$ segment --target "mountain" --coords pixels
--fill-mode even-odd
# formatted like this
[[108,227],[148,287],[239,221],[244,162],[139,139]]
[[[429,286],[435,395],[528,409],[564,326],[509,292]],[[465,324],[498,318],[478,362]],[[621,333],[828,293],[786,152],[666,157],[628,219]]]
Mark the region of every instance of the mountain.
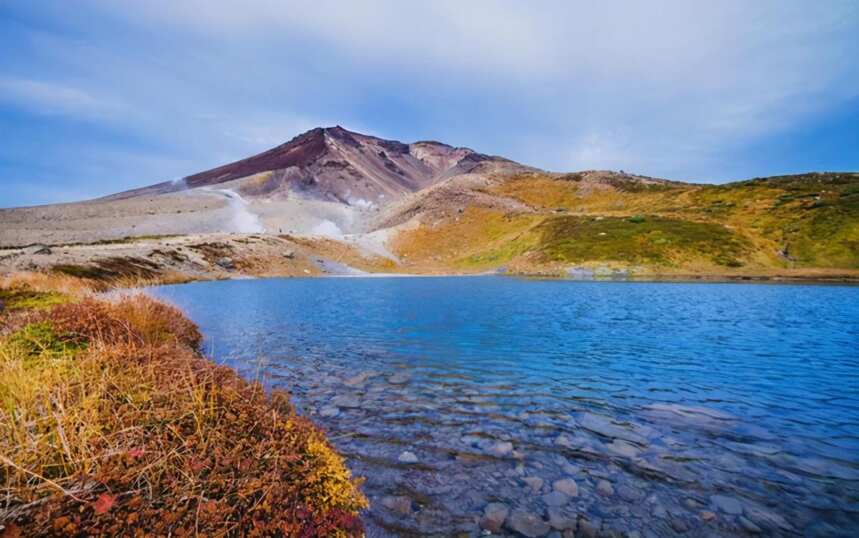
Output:
[[[718,185],[681,182],[606,170],[554,173],[528,167],[507,159],[433,141],[405,143],[352,132],[338,126],[313,129],[262,153],[173,181],[160,183],[87,202],[0,210],[0,270],[68,267],[98,275],[119,265],[136,274],[166,268],[179,275],[212,274],[242,270],[262,274],[305,274],[341,266],[416,273],[505,271],[528,274],[706,276],[859,279],[859,174],[848,172],[815,173],[748,180]],[[280,251],[302,253],[296,258],[280,255]],[[130,270],[121,259],[133,259]]]
[[110,199],[116,199],[216,186],[243,179],[237,186],[242,195],[261,197],[283,197],[295,193],[311,198],[353,205],[383,205],[408,193],[415,192],[446,178],[474,171],[488,165],[520,167],[507,159],[481,154],[467,148],[455,147],[435,141],[421,141],[409,144],[361,134],[336,126],[310,130],[283,144],[253,156],[185,177],[178,181],[163,183],[114,195]]

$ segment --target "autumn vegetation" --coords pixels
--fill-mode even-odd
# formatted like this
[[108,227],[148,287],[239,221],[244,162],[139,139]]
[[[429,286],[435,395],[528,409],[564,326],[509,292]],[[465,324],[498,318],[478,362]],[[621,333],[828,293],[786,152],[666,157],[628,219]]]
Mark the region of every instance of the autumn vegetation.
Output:
[[406,270],[443,272],[447,270],[467,272],[493,270],[502,266],[510,273],[563,275],[569,267],[615,267],[639,276],[743,276],[851,279],[859,278],[859,173],[826,173],[764,178],[721,185],[704,185],[659,181],[620,174],[595,172],[560,175],[536,172],[517,175],[485,186],[478,194],[495,197],[497,204],[472,204],[444,217],[402,231],[393,241],[393,250],[405,260]]
[[358,514],[367,500],[322,431],[295,413],[285,392],[269,391],[204,358],[198,350],[202,338],[195,325],[174,308],[141,294],[93,297],[91,283],[70,276],[29,274],[0,279],[0,468],[0,536],[67,535],[146,535],[350,536],[364,533]]

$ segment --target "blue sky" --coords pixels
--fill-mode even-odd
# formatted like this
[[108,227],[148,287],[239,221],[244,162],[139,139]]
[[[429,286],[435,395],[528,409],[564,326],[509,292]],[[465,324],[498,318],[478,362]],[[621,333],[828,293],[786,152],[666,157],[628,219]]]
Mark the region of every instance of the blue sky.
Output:
[[183,0],[41,2],[5,0],[0,11],[0,207],[78,200],[191,174],[275,146],[312,127],[340,124],[356,131],[407,141],[434,139],[500,155],[549,170],[620,169],[654,176],[710,182],[815,170],[859,170],[859,3],[853,1],[637,2],[373,1],[356,2],[248,0],[242,2]]

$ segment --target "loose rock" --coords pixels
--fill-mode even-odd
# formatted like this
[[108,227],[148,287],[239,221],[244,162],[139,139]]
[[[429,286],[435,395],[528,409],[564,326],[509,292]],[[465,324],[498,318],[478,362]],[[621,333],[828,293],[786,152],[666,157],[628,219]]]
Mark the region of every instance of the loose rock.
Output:
[[224,257],[219,259],[215,262],[218,266],[226,270],[231,271],[235,270],[235,265],[233,261],[229,257]]

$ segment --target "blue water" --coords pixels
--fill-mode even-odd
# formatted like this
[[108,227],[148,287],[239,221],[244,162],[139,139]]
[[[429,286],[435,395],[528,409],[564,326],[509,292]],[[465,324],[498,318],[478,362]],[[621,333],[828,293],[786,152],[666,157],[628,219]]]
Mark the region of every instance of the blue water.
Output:
[[[483,277],[455,278],[360,278],[241,280],[158,287],[152,292],[182,307],[204,330],[207,353],[248,376],[290,390],[300,409],[326,428],[356,474],[368,477],[364,488],[374,505],[366,516],[370,535],[476,533],[486,503],[503,502],[512,511],[501,533],[513,532],[512,514],[518,510],[548,522],[551,510],[561,531],[561,520],[644,536],[744,534],[850,536],[859,530],[859,286],[676,283],[580,282]],[[580,492],[558,508],[548,505],[553,480],[573,478]],[[404,450],[417,455],[417,464],[400,461]]]

